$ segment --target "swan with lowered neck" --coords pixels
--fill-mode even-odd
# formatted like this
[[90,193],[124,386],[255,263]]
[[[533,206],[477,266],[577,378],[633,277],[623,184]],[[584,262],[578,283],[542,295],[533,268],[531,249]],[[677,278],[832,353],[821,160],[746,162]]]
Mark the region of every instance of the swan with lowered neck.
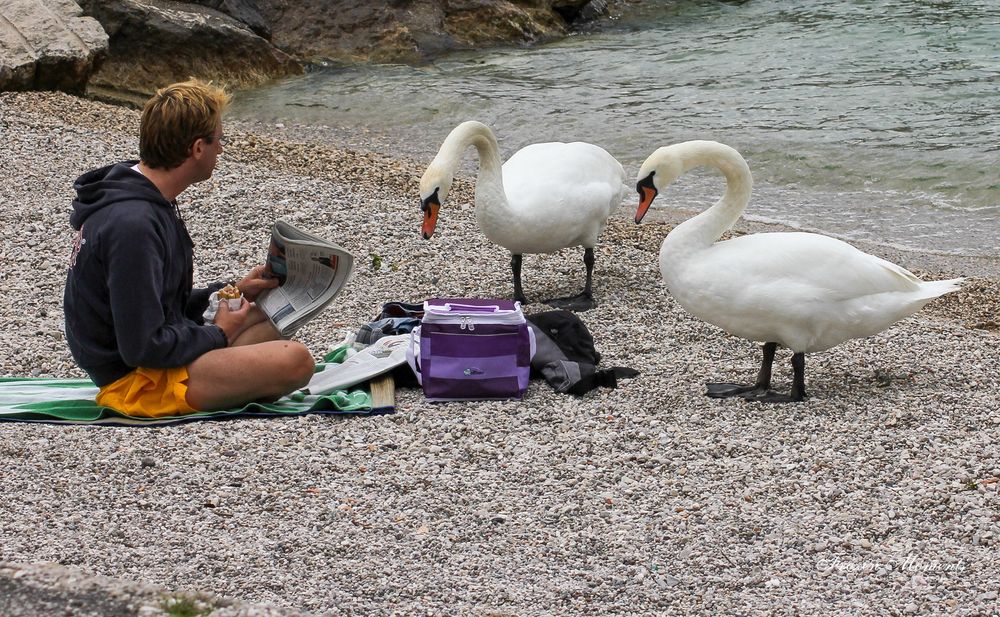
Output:
[[609,153],[597,146],[585,143],[542,143],[530,145],[516,152],[507,162],[502,164],[496,138],[491,129],[482,123],[468,120],[451,131],[422,177],[420,185],[421,208],[424,213],[422,233],[426,240],[434,233],[440,208],[447,198],[462,154],[470,146],[475,147],[479,156],[479,168],[475,188],[475,212],[478,225],[490,241],[510,250],[515,300],[526,303],[521,284],[522,254],[554,252],[566,247],[583,246],[586,277],[585,289],[578,296],[549,300],[549,304],[573,310],[586,310],[595,306],[592,291],[594,247],[610,216],[619,205],[628,189],[624,169]]
[[[719,398],[735,396],[766,402],[802,401],[806,396],[804,377],[806,353],[826,350],[846,340],[873,335],[915,312],[932,299],[960,288],[961,279],[924,282],[902,267],[859,250],[839,240],[813,233],[789,232],[751,234],[717,243],[718,238],[738,220],[749,201],[752,184],[750,170],[742,156],[729,146],[709,141],[691,141],[660,148],[646,159],[637,176],[640,201],[634,220],[640,223],[657,194],[690,169],[702,166],[718,168],[726,178],[726,192],[714,206],[675,227],[662,243],[659,260],[661,274],[672,295],[689,313],[734,335],[764,344],[764,357],[756,383],[747,385],[709,383],[707,396]],[[770,391],[772,364],[778,344],[792,350],[793,383],[790,396]]]

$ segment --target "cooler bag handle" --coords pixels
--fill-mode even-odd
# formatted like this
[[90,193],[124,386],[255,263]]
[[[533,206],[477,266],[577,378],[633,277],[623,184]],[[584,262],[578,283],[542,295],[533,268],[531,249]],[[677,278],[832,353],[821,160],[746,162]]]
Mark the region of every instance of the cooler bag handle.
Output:
[[417,326],[411,331],[409,345],[406,351],[406,356],[407,362],[415,375],[419,385],[423,386],[419,359],[420,349],[420,333],[421,327]]
[[500,311],[499,305],[472,305],[456,303],[445,303],[444,305],[448,311],[459,310],[469,312],[487,312],[491,313]]

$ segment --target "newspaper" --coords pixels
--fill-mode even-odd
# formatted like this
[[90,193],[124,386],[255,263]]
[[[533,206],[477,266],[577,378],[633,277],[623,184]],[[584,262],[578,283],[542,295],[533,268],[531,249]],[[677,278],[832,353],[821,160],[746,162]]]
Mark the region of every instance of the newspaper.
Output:
[[364,382],[406,363],[406,352],[410,342],[410,333],[380,337],[371,345],[348,357],[343,363],[327,364],[322,371],[315,373],[309,383],[300,391],[306,395],[326,394],[335,390],[346,388]]
[[296,228],[283,219],[278,219],[273,226],[266,264],[265,276],[279,279],[279,286],[264,292],[257,297],[256,304],[267,316],[283,338],[287,337],[313,318],[334,299],[349,278],[353,267],[354,256],[337,245]]

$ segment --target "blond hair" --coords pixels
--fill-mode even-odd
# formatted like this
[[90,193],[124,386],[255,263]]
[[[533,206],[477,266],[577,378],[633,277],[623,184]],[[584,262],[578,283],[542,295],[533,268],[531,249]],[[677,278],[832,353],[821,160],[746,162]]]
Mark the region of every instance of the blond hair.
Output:
[[200,138],[211,142],[224,110],[232,98],[225,90],[203,81],[192,78],[187,81],[173,84],[160,89],[145,105],[140,119],[140,158],[148,167],[168,170],[178,167],[189,157],[193,143]]

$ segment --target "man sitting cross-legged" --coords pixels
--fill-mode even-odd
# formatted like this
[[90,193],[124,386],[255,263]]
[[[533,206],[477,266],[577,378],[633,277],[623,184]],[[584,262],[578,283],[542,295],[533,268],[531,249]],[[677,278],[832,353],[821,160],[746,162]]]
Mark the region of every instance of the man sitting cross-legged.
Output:
[[265,278],[263,265],[254,268],[237,285],[246,300],[233,312],[221,301],[214,323],[205,324],[201,316],[218,284],[202,289],[193,289],[193,245],[175,199],[190,185],[210,178],[223,148],[222,113],[231,98],[221,89],[195,79],[162,88],[145,104],[140,121],[140,161],[121,162],[88,172],[76,180],[71,225],[78,231],[71,256],[64,296],[66,336],[73,357],[100,389],[96,402],[132,415],[153,416],[225,409],[260,400],[273,400],[308,383],[315,364],[305,345],[281,339],[264,314],[252,303],[262,291],[278,286],[277,279]]

